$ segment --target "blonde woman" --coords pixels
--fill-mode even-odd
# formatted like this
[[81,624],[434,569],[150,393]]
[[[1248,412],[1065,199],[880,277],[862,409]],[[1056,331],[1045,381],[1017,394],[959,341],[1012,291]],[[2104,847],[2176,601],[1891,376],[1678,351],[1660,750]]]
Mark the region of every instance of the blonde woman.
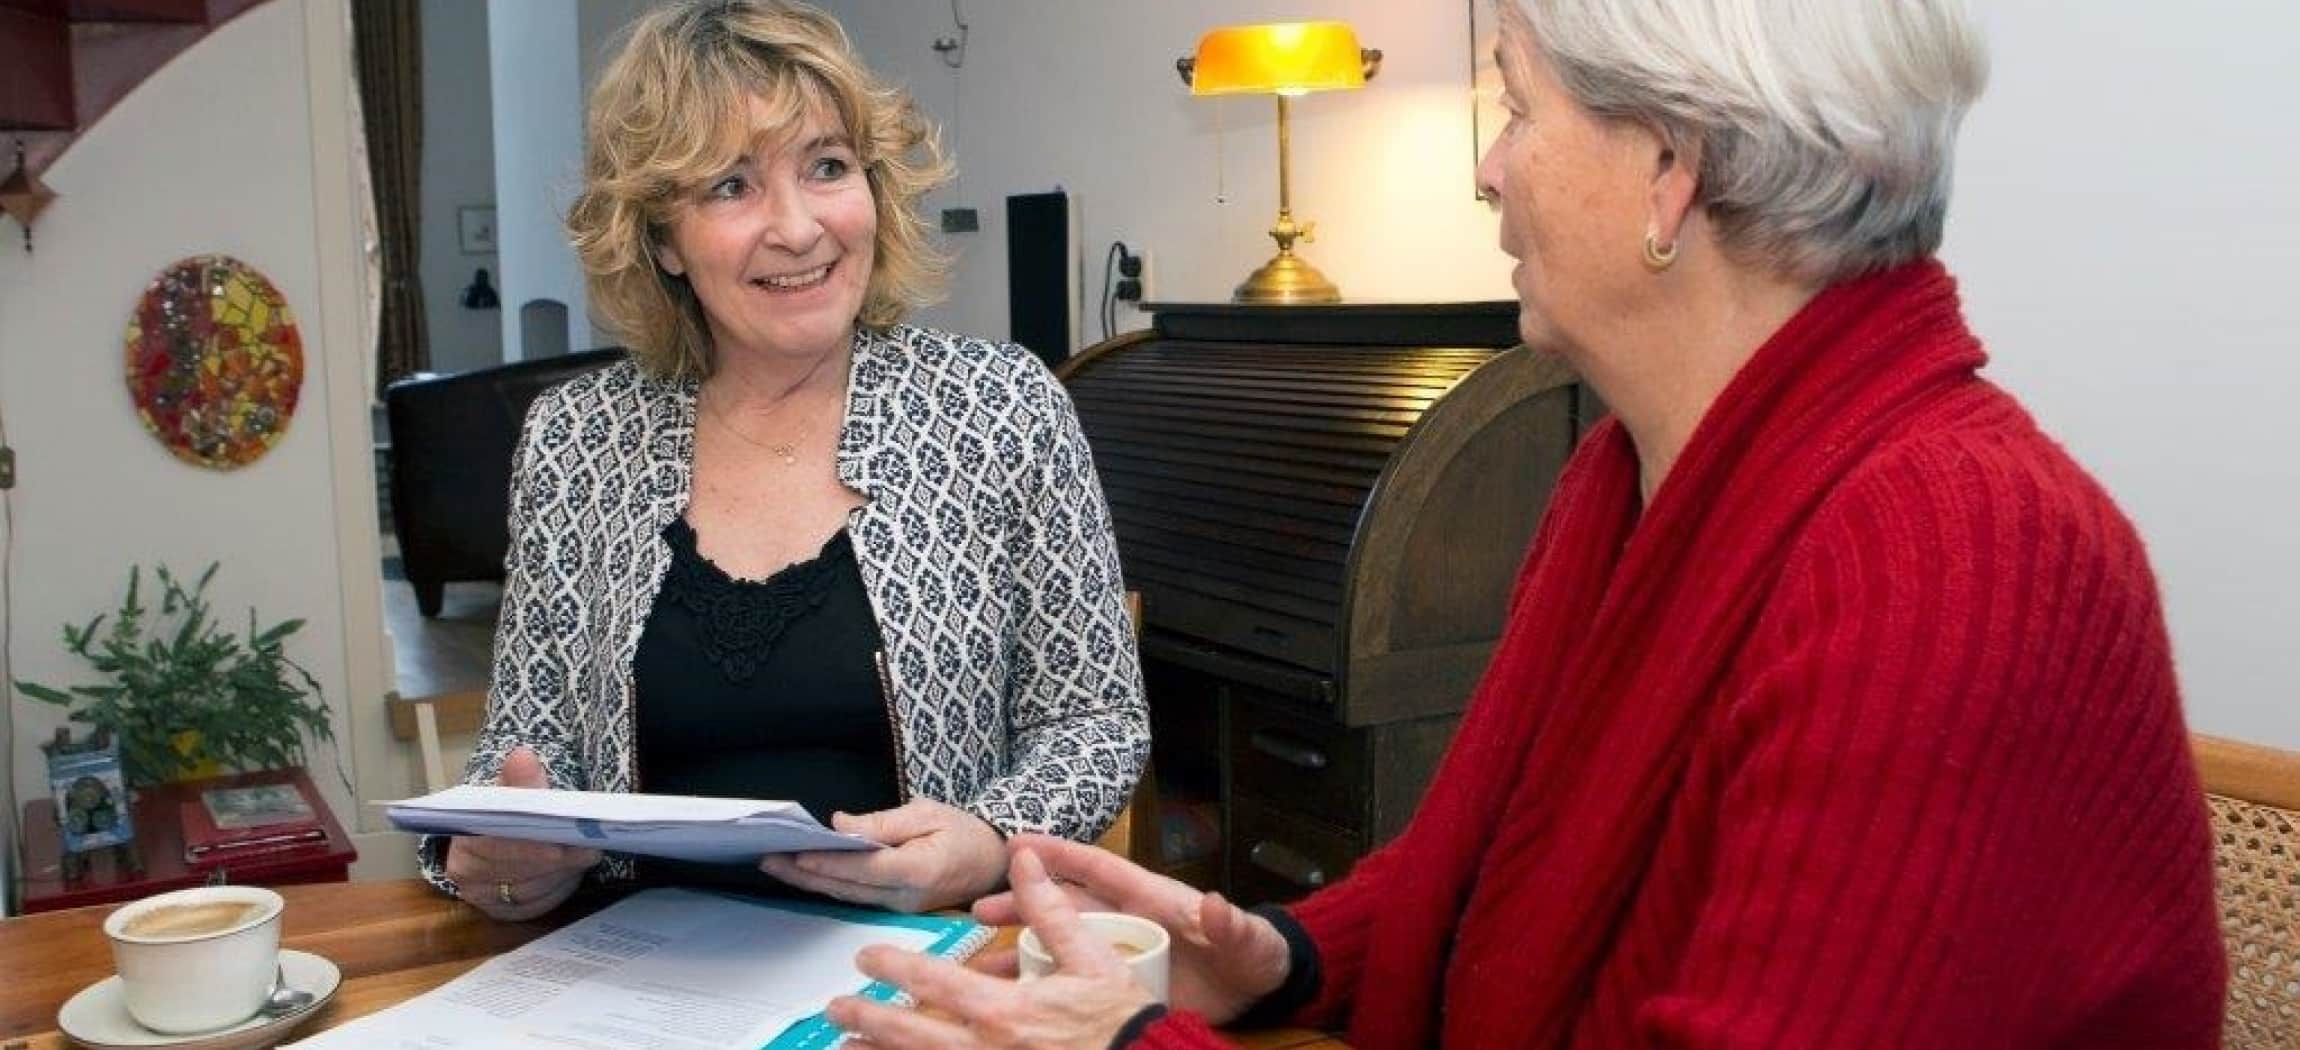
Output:
[[933,293],[942,269],[914,205],[946,170],[913,103],[863,69],[835,21],[799,4],[716,0],[665,4],[643,17],[592,97],[585,185],[568,220],[597,311],[631,349],[630,361],[549,391],[528,415],[515,466],[508,576],[488,706],[468,780],[595,790],[795,799],[835,827],[887,844],[885,851],[765,857],[759,870],[710,868],[478,837],[424,843],[425,872],[441,886],[500,919],[529,918],[559,905],[586,876],[798,890],[908,911],[966,903],[1003,881],[1005,836],[1026,831],[1091,839],[1123,806],[1148,750],[1147,720],[1108,514],[1074,412],[1057,382],[1023,349],[902,324],[898,319]]

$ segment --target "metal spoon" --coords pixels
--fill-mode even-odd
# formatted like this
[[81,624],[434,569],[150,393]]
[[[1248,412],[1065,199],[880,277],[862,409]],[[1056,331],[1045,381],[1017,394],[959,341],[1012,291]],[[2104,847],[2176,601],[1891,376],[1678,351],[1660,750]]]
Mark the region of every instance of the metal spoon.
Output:
[[294,1013],[310,1005],[315,997],[313,993],[294,989],[288,986],[284,977],[284,968],[275,968],[275,982],[259,1012],[268,1017],[279,1017]]

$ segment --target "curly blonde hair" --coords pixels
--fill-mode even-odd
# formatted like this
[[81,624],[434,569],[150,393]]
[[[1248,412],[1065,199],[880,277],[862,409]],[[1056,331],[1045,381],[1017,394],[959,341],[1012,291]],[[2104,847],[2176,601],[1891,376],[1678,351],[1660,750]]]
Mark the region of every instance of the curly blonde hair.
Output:
[[835,113],[852,139],[874,200],[877,222],[874,261],[859,315],[861,325],[880,329],[939,297],[950,259],[934,245],[916,203],[951,172],[931,127],[908,94],[881,81],[862,65],[841,25],[818,9],[785,0],[684,0],[658,7],[634,23],[622,52],[604,72],[590,99],[584,184],[566,222],[585,271],[590,302],[599,320],[623,341],[640,367],[659,377],[699,381],[715,367],[704,308],[686,281],[660,269],[655,249],[665,238],[678,195],[728,167],[754,136],[750,102],[759,99],[779,122],[794,123],[811,113]]

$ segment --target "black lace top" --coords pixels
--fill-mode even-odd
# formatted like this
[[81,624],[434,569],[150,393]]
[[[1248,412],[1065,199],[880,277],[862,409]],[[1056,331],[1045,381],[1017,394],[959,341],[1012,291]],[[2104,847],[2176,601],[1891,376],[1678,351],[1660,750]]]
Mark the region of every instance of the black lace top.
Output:
[[[645,625],[634,660],[636,731],[641,790],[654,793],[795,800],[827,824],[833,811],[870,812],[900,804],[889,717],[877,672],[878,634],[848,535],[842,530],[813,558],[758,581],[733,579],[699,553],[693,528],[678,518],[663,533],[672,550],[672,563]],[[641,874],[647,881],[771,888],[778,883],[752,868],[703,866],[642,859]]]

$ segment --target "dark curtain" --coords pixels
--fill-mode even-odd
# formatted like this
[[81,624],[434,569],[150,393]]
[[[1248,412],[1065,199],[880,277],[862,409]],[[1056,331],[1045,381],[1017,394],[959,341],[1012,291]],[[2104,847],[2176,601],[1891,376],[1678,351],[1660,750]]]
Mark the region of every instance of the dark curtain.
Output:
[[352,0],[357,69],[375,203],[381,263],[382,295],[379,307],[378,389],[396,379],[428,368],[428,341],[419,271],[421,215],[420,180],[423,131],[420,3],[413,0]]

